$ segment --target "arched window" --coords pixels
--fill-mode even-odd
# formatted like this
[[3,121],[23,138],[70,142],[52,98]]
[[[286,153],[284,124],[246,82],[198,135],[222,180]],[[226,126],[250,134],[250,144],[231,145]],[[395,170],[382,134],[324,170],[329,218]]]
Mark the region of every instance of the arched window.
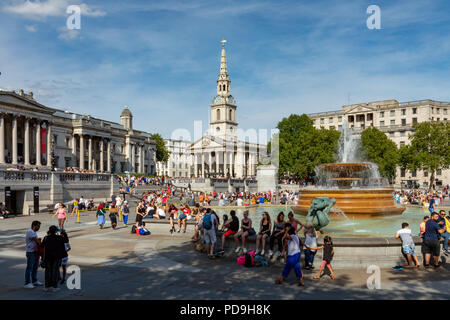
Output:
[[216,119],[219,120],[220,120],[220,111],[221,110],[217,109],[216,114],[217,114]]
[[232,109],[230,109],[229,112],[229,120],[233,120],[232,115]]

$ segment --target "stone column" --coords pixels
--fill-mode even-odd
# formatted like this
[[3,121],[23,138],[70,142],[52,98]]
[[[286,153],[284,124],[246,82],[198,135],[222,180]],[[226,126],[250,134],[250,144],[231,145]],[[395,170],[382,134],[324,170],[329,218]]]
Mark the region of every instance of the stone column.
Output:
[[203,149],[201,155],[201,159],[202,175],[201,175],[204,179],[205,175],[205,161],[204,152]]
[[84,152],[84,138],[82,134],[78,135],[80,136],[80,168],[81,170],[85,169],[85,165]]
[[18,127],[17,120],[17,116],[13,115],[12,120],[12,163],[13,165],[17,165],[18,161],[17,160],[17,125]]
[[244,147],[242,142],[238,142],[238,146],[237,150],[235,167],[235,171],[237,178],[243,178],[244,174],[244,163],[245,159]]
[[92,155],[92,136],[89,136],[88,145],[88,170],[93,170]]
[[143,147],[141,144],[139,147],[140,152],[139,150],[139,157],[140,171],[139,173],[143,174],[144,172],[144,154]]
[[29,122],[29,118],[25,117],[24,122],[24,165],[28,166],[29,164],[30,166],[30,133]]
[[100,166],[99,168],[100,172],[104,172],[104,143],[103,138],[100,138],[100,142],[99,140],[100,146]]
[[40,121],[38,120],[36,124],[36,166],[41,166],[41,132]]
[[4,118],[4,114],[0,114],[0,164],[4,164],[5,162],[5,156],[4,152],[5,148],[5,131]]
[[111,142],[112,141],[108,140],[107,151],[107,171],[110,172],[111,172]]
[[198,175],[198,154],[194,152],[193,156],[194,158],[194,176],[197,177]]
[[213,172],[212,167],[212,152],[210,151],[208,151],[209,162],[209,166],[208,166],[209,168],[208,173],[211,174]]
[[131,168],[130,172],[135,172],[135,146],[133,143],[131,146]]
[[47,123],[47,166],[52,166],[51,159],[51,148],[52,132],[51,128],[50,123]]

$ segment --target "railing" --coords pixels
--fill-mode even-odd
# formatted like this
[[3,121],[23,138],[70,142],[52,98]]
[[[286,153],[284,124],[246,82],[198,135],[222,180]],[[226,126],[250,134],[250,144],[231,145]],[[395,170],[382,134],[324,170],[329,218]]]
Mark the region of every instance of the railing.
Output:
[[22,172],[6,171],[5,170],[4,175],[5,180],[24,180],[25,178],[25,174]]
[[41,171],[37,172],[29,171],[20,171],[0,170],[0,177],[3,176],[2,180],[7,181],[21,181],[26,182],[43,181],[41,182],[49,181],[52,176],[59,177],[59,181],[68,183],[73,182],[79,181],[86,182],[107,182],[111,181],[111,174],[81,173],[65,173],[61,172]]
[[37,180],[44,181],[49,180],[50,174],[48,173],[32,173],[31,176],[31,180]]

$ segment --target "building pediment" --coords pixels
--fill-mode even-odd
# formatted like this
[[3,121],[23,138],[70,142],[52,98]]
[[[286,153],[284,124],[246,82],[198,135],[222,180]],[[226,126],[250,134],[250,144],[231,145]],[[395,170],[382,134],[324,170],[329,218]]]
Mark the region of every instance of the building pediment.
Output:
[[0,91],[0,107],[7,109],[4,111],[18,112],[23,114],[27,112],[44,114],[49,116],[53,114],[56,110],[45,106],[35,101],[28,97],[22,96],[14,92],[4,91]]

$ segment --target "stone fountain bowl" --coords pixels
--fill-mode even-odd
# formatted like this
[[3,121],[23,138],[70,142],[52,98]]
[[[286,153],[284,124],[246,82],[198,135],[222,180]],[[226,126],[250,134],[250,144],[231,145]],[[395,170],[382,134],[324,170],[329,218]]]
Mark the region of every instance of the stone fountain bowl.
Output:
[[371,169],[374,165],[371,163],[367,163],[361,162],[363,163],[330,163],[318,165],[317,167],[322,170],[326,172],[342,174],[340,173],[355,173]]
[[296,214],[306,215],[311,204],[312,199],[325,196],[336,199],[336,207],[340,208],[347,216],[354,216],[362,218],[383,215],[401,215],[406,208],[405,207],[397,206],[393,198],[394,189],[390,187],[374,189],[334,189],[330,190],[322,189],[306,189],[300,190],[300,195],[298,205],[292,207]]

